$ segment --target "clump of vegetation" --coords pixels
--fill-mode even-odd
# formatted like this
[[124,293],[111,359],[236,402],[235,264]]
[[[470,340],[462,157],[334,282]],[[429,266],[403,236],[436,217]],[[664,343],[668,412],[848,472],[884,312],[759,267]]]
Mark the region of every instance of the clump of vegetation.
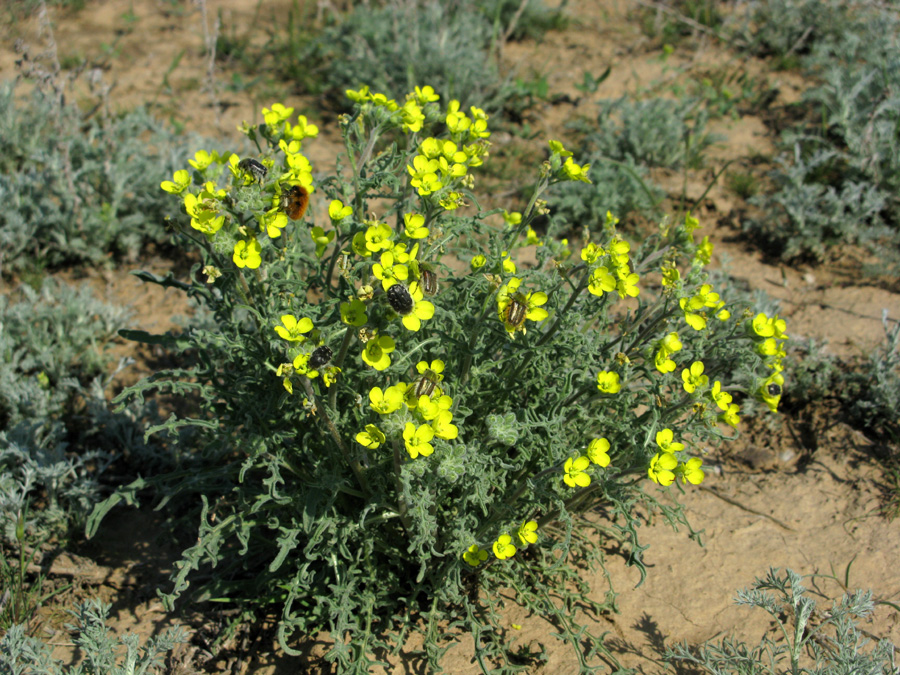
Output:
[[422,82],[428,82],[445,100],[458,99],[464,107],[476,103],[491,111],[499,110],[517,90],[511,80],[501,75],[496,56],[496,47],[500,41],[527,36],[535,37],[558,25],[562,12],[546,8],[541,0],[531,0],[523,5],[520,1],[500,0],[440,2],[436,0],[355,5],[345,14],[333,14],[326,26],[312,28],[313,18],[291,12],[285,33],[276,32],[266,52],[274,59],[276,68],[287,80],[300,84],[305,90],[325,93],[339,106],[346,106],[344,91],[367,84],[373,89],[395,97]]
[[17,97],[12,82],[0,85],[0,201],[5,205],[0,215],[0,261],[6,273],[20,273],[71,264],[97,264],[134,256],[149,243],[163,244],[168,238],[164,223],[170,207],[156,194],[154,177],[170,173],[183,156],[176,135],[141,109],[120,116],[104,115],[98,109],[88,115],[74,105],[61,103],[59,97],[35,89],[28,98]]
[[706,131],[708,116],[704,107],[694,100],[675,101],[658,98],[634,101],[629,96],[614,100],[600,101],[596,122],[580,121],[572,126],[579,135],[583,150],[578,159],[592,167],[592,183],[579,182],[562,184],[555,189],[557,197],[551,210],[552,232],[570,232],[586,226],[595,229],[603,225],[607,212],[615,213],[621,219],[635,213],[647,218],[659,215],[657,208],[666,194],[650,180],[648,172],[652,168],[679,169],[696,168],[701,166],[704,150],[717,139]]
[[24,675],[32,673],[44,675],[143,675],[160,672],[163,665],[163,658],[179,644],[186,642],[186,632],[180,627],[166,630],[159,635],[142,642],[139,636],[131,633],[113,637],[107,624],[111,605],[98,599],[93,599],[81,604],[71,613],[78,623],[67,627],[75,634],[74,643],[84,657],[81,664],[68,667],[52,656],[53,649],[50,645],[27,635],[24,624],[11,626],[0,642],[0,672],[12,675]]
[[737,591],[736,604],[759,608],[768,613],[778,629],[773,639],[765,635],[758,644],[749,644],[737,637],[729,637],[716,644],[704,644],[697,648],[690,648],[686,643],[667,649],[664,657],[674,672],[680,672],[688,664],[694,672],[702,672],[714,675],[750,673],[764,675],[813,672],[828,675],[855,673],[871,675],[888,675],[895,672],[894,647],[889,640],[879,640],[871,649],[865,649],[870,642],[865,632],[859,628],[859,622],[870,616],[875,607],[871,591],[855,591],[834,602],[828,611],[820,611],[802,583],[802,578],[791,570],[770,569],[765,578],[757,578],[751,588]]
[[789,409],[798,409],[815,402],[837,401],[844,420],[878,440],[896,443],[900,438],[900,419],[896,413],[900,408],[900,323],[889,318],[885,312],[882,320],[885,333],[885,340],[867,356],[851,361],[842,361],[826,353],[821,345],[812,341],[797,346],[789,352],[790,368],[797,384],[786,394],[785,402]]
[[[475,634],[476,659],[513,669],[495,598],[500,588],[514,588],[518,603],[555,621],[584,669],[615,657],[581,625],[574,608],[611,609],[614,593],[603,604],[591,601],[574,561],[602,562],[603,541],[619,541],[644,573],[636,513],[661,510],[674,522],[685,522],[678,506],[655,496],[678,479],[685,487],[703,482],[702,460],[694,448],[731,439],[745,401],[756,396],[774,411],[780,399],[785,321],[720,298],[704,271],[713,249],[707,238],[695,242],[696,218],[665,225],[638,248],[621,237],[611,214],[576,254],[563,242],[538,238],[531,225],[549,208],[543,197],[554,185],[591,179],[560,142],[551,140],[524,212],[480,211],[472,187],[488,150],[489,116],[423,86],[399,102],[366,87],[348,93],[354,112],[339,119],[346,149],[336,171],[315,179],[302,147],[319,129],[280,104],[263,110],[264,123],[243,128],[261,154],[247,157],[205,148],[161,186],[184,205],[179,242],[201,252],[203,280],[146,279],[189,292],[213,313],[214,326],[192,325],[180,336],[122,332],[130,338],[197,355],[191,368],[161,372],[123,392],[122,401],[137,400],[160,388],[198,398],[200,409],[190,418],[173,417],[155,429],[196,428],[190,469],[132,482],[96,508],[87,527],[92,535],[109,509],[151,487],[199,517],[197,542],[185,550],[164,600],[169,608],[180,598],[229,600],[251,611],[278,611],[283,649],[296,654],[296,636],[330,630],[336,641],[328,656],[343,671],[363,672],[376,663],[373,653],[403,640],[410,629],[425,632],[424,658],[437,669],[449,626]],[[537,247],[537,264],[521,268],[516,251],[529,243]],[[581,516],[598,507],[610,516],[600,528]],[[725,374],[738,373],[746,384],[734,389]],[[307,208],[322,193],[322,209]]]
[[[782,258],[823,260],[834,254],[837,246],[852,244],[867,245],[884,262],[896,267],[900,260],[900,201],[896,197],[900,184],[900,43],[897,12],[876,6],[858,7],[829,0],[810,0],[804,3],[770,2],[759,5],[758,12],[771,12],[767,21],[756,18],[763,36],[768,26],[779,35],[800,31],[804,49],[792,49],[815,84],[805,93],[802,106],[808,113],[807,121],[788,130],[783,137],[779,167],[770,174],[775,190],[754,200],[764,214],[745,223],[745,228]],[[784,47],[780,38],[774,41]]]

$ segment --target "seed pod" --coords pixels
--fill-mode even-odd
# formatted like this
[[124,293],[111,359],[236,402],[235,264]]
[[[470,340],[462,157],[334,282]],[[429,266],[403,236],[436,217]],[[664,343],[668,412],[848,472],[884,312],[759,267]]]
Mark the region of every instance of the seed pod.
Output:
[[517,328],[523,324],[527,313],[527,306],[515,298],[510,298],[509,303],[505,310],[505,315],[506,323],[513,328]]
[[407,288],[402,284],[398,283],[390,287],[387,291],[387,295],[388,301],[393,309],[399,314],[404,316],[410,313],[413,309],[414,305],[414,301]]
[[309,369],[318,370],[329,363],[333,356],[333,351],[327,346],[323,345],[316,348],[312,353],[308,362]]
[[422,376],[416,384],[414,391],[415,398],[425,395],[430,397],[434,391],[437,381],[437,375],[432,369],[426,369]]
[[781,396],[782,390],[781,386],[776,383],[770,383],[767,388],[768,394],[773,397]]
[[269,170],[259,161],[253,158],[244,158],[238,164],[238,168],[242,171],[250,174],[260,183],[264,180]]
[[421,277],[420,281],[424,294],[428,296],[432,296],[436,294],[438,290],[438,281],[437,276],[433,271],[424,269],[421,272]]

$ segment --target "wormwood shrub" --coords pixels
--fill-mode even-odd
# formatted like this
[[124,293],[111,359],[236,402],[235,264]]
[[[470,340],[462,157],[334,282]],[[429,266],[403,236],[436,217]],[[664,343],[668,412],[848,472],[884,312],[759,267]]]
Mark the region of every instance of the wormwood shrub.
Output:
[[649,179],[648,170],[652,168],[697,168],[702,162],[703,151],[717,139],[705,130],[708,115],[704,107],[696,100],[674,101],[660,98],[636,101],[624,97],[600,102],[596,122],[581,121],[573,125],[573,129],[583,135],[582,145],[585,150],[579,159],[589,163],[593,170],[591,183],[579,181],[564,183],[557,190],[558,198],[551,207],[553,225],[560,230],[567,231],[585,224],[602,224],[605,212],[610,211],[623,218],[634,212],[649,218],[665,196],[664,191]]
[[851,9],[847,5],[815,2],[822,16],[827,16],[824,6],[840,12],[843,20],[835,34],[816,35],[802,61],[814,84],[804,94],[803,105],[809,112],[810,121],[788,130],[782,138],[779,166],[771,174],[775,190],[752,200],[764,209],[764,216],[747,222],[746,229],[769,244],[782,258],[826,259],[840,244],[867,244],[881,260],[897,269],[900,264],[900,202],[896,197],[900,184],[900,40],[898,36],[898,17],[895,11],[874,6]]
[[868,634],[858,627],[859,621],[871,615],[875,607],[871,591],[855,591],[832,603],[829,612],[817,609],[816,602],[808,596],[801,577],[789,568],[781,572],[776,568],[769,570],[765,578],[757,578],[751,588],[738,591],[735,603],[762,609],[768,613],[777,627],[775,638],[764,637],[759,644],[752,646],[735,637],[726,638],[717,644],[705,644],[693,651],[686,643],[667,650],[665,658],[675,672],[682,672],[683,664],[690,664],[714,675],[731,674],[739,675],[746,674],[817,673],[823,675],[850,673],[857,675],[889,675],[897,672],[893,646],[889,640],[880,640],[868,649]]
[[52,658],[52,646],[26,635],[25,627],[21,625],[12,626],[0,642],[0,673],[7,675],[138,675],[160,672],[163,657],[177,645],[186,641],[186,635],[182,627],[167,630],[143,643],[137,635],[130,633],[114,637],[110,635],[109,628],[106,624],[111,607],[97,598],[81,603],[71,614],[78,624],[66,626],[76,634],[73,641],[83,655],[83,662],[68,668],[60,661]]
[[174,134],[141,109],[119,116],[86,115],[74,105],[61,105],[37,89],[27,99],[16,99],[13,83],[0,85],[0,199],[5,207],[0,212],[0,261],[7,271],[19,272],[24,269],[50,267],[74,263],[99,263],[109,258],[133,256],[147,242],[165,242],[168,238],[163,222],[169,208],[154,188],[150,177],[170,172],[183,158]]
[[29,541],[41,541],[66,535],[72,526],[80,527],[100,495],[97,477],[115,453],[126,448],[135,469],[140,452],[147,449],[136,432],[138,419],[154,419],[153,408],[131,409],[125,414],[114,414],[108,410],[106,395],[112,362],[108,349],[118,330],[127,324],[131,311],[99,301],[87,287],[73,288],[47,278],[39,291],[24,285],[0,298],[0,523],[0,542],[14,543],[17,516],[26,513],[25,532]]
[[[190,294],[214,312],[215,327],[190,326],[179,336],[123,331],[128,337],[196,355],[193,366],[160,372],[123,393],[122,402],[162,389],[197,398],[201,411],[193,418],[172,418],[149,432],[195,427],[203,434],[185,471],[132,482],[94,510],[86,531],[92,536],[115,503],[136,501],[145,487],[200,513],[197,541],[185,550],[164,600],[170,609],[195,579],[194,599],[235,602],[280,613],[280,645],[294,655],[297,637],[328,629],[336,642],[327,657],[347,672],[366,672],[383,650],[398,650],[411,629],[424,633],[424,656],[434,670],[453,636],[470,630],[481,667],[511,673],[521,668],[503,626],[501,589],[513,589],[516,601],[553,621],[587,673],[614,659],[575,615],[580,607],[597,613],[615,608],[612,589],[602,604],[589,599],[585,568],[605,565],[601,546],[616,541],[644,573],[638,513],[661,510],[672,523],[685,523],[679,507],[655,499],[658,488],[701,483],[704,446],[734,437],[742,400],[757,395],[775,410],[781,395],[785,321],[727,304],[707,281],[710,241],[694,242],[695,218],[667,225],[637,249],[617,234],[614,216],[575,252],[564,241],[539,240],[529,224],[548,207],[543,195],[561,182],[589,179],[561,143],[551,140],[549,157],[540,165],[531,199],[521,213],[481,205],[473,190],[476,172],[488,157],[489,120],[482,110],[442,102],[427,86],[399,102],[365,88],[348,92],[355,111],[338,118],[346,147],[335,172],[316,179],[300,145],[319,130],[278,103],[263,111],[264,123],[242,129],[260,150],[255,158],[204,149],[162,186],[186,208],[179,240],[203,253],[189,280],[141,276]],[[516,263],[518,247],[537,243],[537,262],[529,268]],[[744,370],[753,386],[736,388],[717,374]]]
[[547,9],[540,0],[529,0],[521,14],[516,14],[521,2],[460,0],[449,2],[433,0],[414,0],[358,5],[319,30],[310,30],[311,17],[299,18],[292,14],[284,33],[275,33],[269,50],[279,71],[287,78],[309,89],[332,95],[339,106],[347,107],[342,92],[349,87],[356,88],[366,83],[374,89],[395,97],[426,80],[445,99],[456,98],[465,105],[477,103],[490,110],[497,110],[516,93],[513,84],[501,76],[493,47],[510,26],[516,35],[539,35],[552,25],[552,17],[560,14]]

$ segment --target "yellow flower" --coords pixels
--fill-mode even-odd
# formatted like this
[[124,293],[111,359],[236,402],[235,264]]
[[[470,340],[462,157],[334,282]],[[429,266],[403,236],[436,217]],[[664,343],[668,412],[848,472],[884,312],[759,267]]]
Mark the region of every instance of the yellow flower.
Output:
[[488,556],[488,552],[485,550],[480,548],[477,544],[474,544],[463,554],[463,558],[466,563],[473,567],[477,567],[480,563],[485,561]]
[[352,214],[352,207],[346,206],[339,200],[333,200],[329,206],[329,216],[332,222],[336,223],[344,219]]
[[391,361],[389,354],[394,351],[396,347],[393,339],[388,336],[379,336],[367,341],[361,356],[363,361],[378,371],[384,370],[390,365]]
[[404,214],[404,220],[405,228],[404,232],[405,236],[411,239],[422,239],[427,237],[429,233],[428,227],[424,227],[425,219],[423,215],[414,213]]
[[499,317],[510,337],[514,338],[517,331],[526,332],[525,319],[537,322],[545,320],[549,314],[542,306],[547,302],[548,298],[546,294],[542,292],[523,293],[518,291],[521,282],[520,278],[513,277],[504,285],[500,287],[497,297]]
[[597,387],[603,394],[614,394],[619,392],[621,388],[620,377],[617,372],[607,371],[600,371],[597,376]]
[[533,520],[522,522],[519,528],[517,534],[520,541],[523,547],[537,542],[538,538],[537,529],[538,531],[538,523]]
[[602,467],[608,466],[610,462],[610,458],[608,454],[610,447],[609,441],[605,438],[599,438],[591,441],[586,451],[587,456],[591,462]]
[[648,470],[648,475],[650,479],[662,486],[668,486],[674,481],[675,475],[673,471],[679,463],[673,454],[666,452],[662,452],[656,454],[651,460]]
[[434,431],[430,425],[426,424],[417,427],[411,422],[407,422],[403,432],[403,437],[406,448],[411,458],[416,459],[419,455],[428,456],[432,454],[434,449],[430,442],[434,437]]
[[298,321],[296,317],[292,315],[282,315],[281,320],[283,325],[274,327],[275,332],[282,338],[291,342],[301,342],[305,340],[304,334],[310,332],[313,328],[313,323],[311,319],[304,317]]
[[360,432],[356,435],[357,442],[369,449],[373,450],[379,447],[386,439],[385,435],[373,424],[367,424],[364,431]]
[[261,264],[261,246],[254,237],[249,240],[240,240],[235,244],[233,256],[233,262],[240,268],[258,269]]
[[590,477],[585,471],[590,464],[590,459],[586,456],[578,456],[580,457],[567,459],[564,465],[564,474],[563,479],[566,484],[571,487],[585,487],[589,485],[591,481]]
[[512,545],[512,536],[505,534],[499,537],[494,543],[492,548],[495,555],[498,559],[506,559],[511,557],[516,553],[517,549],[513,543]]

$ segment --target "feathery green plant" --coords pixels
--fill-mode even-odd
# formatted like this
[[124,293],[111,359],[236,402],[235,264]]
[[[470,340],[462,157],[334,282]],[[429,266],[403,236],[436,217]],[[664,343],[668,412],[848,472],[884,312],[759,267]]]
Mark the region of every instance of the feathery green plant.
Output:
[[[565,242],[539,238],[531,227],[559,183],[590,180],[561,143],[552,140],[525,211],[483,210],[473,189],[477,170],[488,157],[488,116],[479,108],[441,101],[432,87],[418,87],[402,102],[365,88],[348,93],[355,110],[339,118],[346,149],[335,173],[314,177],[301,145],[319,129],[278,103],[263,111],[264,122],[243,130],[258,147],[257,157],[203,149],[161,186],[185,205],[178,239],[203,255],[188,281],[142,273],[143,279],[190,294],[211,311],[216,323],[191,325],[179,336],[123,331],[124,336],[194,356],[188,367],[163,371],[125,391],[119,401],[140,400],[158,389],[195,399],[200,412],[152,427],[147,433],[195,428],[201,435],[179,471],[130,483],[96,508],[86,531],[93,536],[105,514],[120,501],[135,503],[149,487],[175,508],[191,508],[200,518],[197,542],[183,552],[164,602],[171,608],[182,595],[280,612],[280,645],[295,654],[297,637],[328,629],[335,640],[328,657],[344,672],[367,673],[379,649],[396,650],[411,629],[425,633],[424,656],[435,671],[453,633],[471,631],[481,667],[509,673],[519,669],[503,628],[499,589],[513,588],[517,602],[553,620],[585,673],[615,659],[575,616],[577,606],[600,612],[614,609],[614,592],[602,603],[591,601],[578,564],[604,565],[603,541],[618,541],[643,573],[638,513],[660,509],[673,523],[685,521],[678,507],[655,498],[658,487],[701,483],[703,446],[732,438],[742,401],[756,395],[774,411],[781,397],[785,321],[726,302],[714,291],[704,270],[713,249],[707,238],[694,242],[698,221],[689,216],[634,248],[618,234],[613,216],[574,252]],[[520,268],[517,249],[536,244],[536,264]],[[738,370],[750,385],[737,388],[716,378]],[[583,518],[589,510],[603,514],[600,523]],[[195,582],[198,569],[208,570],[204,583]]]
[[778,630],[774,639],[765,635],[757,645],[750,645],[736,637],[729,637],[716,644],[705,644],[694,650],[685,643],[668,649],[664,658],[676,673],[689,664],[713,675],[771,675],[813,673],[824,675],[891,675],[897,672],[893,646],[889,640],[879,640],[870,650],[864,650],[870,641],[858,626],[860,620],[867,618],[875,609],[871,591],[855,591],[832,603],[829,611],[818,610],[815,601],[809,596],[800,576],[791,570],[770,569],[765,578],[757,578],[751,588],[738,591],[736,604],[762,609],[770,615]]

